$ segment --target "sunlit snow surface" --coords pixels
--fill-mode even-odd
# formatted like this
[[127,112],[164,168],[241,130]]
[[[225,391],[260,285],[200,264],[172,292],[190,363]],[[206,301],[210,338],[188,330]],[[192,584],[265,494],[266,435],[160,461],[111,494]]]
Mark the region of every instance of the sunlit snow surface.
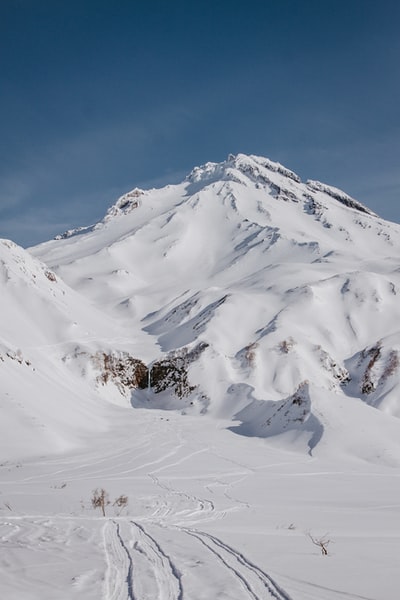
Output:
[[[259,157],[239,155],[195,169],[182,184],[151,191],[134,190],[117,201],[102,222],[26,251],[7,241],[0,242],[1,311],[0,352],[1,393],[0,596],[17,600],[74,598],[196,600],[228,599],[331,600],[337,599],[397,600],[400,508],[399,291],[400,226],[384,221],[338,189],[312,181],[305,183],[285,167]],[[201,343],[205,349],[189,367],[189,379],[195,390],[186,399],[148,390],[123,393],[113,384],[101,385],[93,356],[110,352],[128,353],[148,365],[171,352],[196,348]],[[105,514],[92,506],[93,491],[103,489],[109,494]],[[312,540],[327,540],[328,557]]]

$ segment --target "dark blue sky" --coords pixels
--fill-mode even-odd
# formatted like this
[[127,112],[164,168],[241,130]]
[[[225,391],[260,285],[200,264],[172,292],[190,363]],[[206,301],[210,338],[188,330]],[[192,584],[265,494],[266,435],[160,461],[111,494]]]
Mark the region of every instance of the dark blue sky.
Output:
[[258,154],[283,163],[305,179],[312,178],[340,187],[386,218],[400,222],[400,3],[396,0],[265,0],[231,1],[40,0],[0,0],[0,135],[0,237],[8,237],[25,246],[48,239],[68,228],[98,221],[118,196],[134,187],[152,187],[181,180],[192,167],[208,161],[223,161],[231,151]]

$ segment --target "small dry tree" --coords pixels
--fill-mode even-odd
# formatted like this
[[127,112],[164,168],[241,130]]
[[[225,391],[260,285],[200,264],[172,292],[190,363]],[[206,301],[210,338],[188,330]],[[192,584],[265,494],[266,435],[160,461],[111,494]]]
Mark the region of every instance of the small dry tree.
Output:
[[116,506],[119,510],[118,509],[117,515],[119,516],[124,508],[127,507],[128,503],[128,497],[124,495],[121,495],[114,501],[113,506]]
[[331,542],[331,540],[326,538],[328,534],[326,534],[320,538],[316,538],[311,535],[311,533],[308,533],[308,537],[309,537],[313,544],[319,547],[323,556],[328,556],[328,552],[327,547]]
[[101,509],[103,517],[105,517],[105,510],[106,506],[110,504],[109,497],[108,499],[108,494],[102,487],[101,489],[97,489],[93,491],[93,494],[91,500],[92,506],[94,509],[99,508]]

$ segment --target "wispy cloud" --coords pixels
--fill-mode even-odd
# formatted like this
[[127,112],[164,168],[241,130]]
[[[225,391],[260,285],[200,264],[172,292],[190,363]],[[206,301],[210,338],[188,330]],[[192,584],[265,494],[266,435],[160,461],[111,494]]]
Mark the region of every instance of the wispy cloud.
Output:
[[17,242],[24,243],[30,239],[34,241],[59,232],[66,226],[85,224],[89,220],[102,217],[106,208],[119,196],[135,186],[152,187],[176,180],[178,174],[173,170],[160,169],[158,164],[157,145],[160,139],[167,139],[182,130],[190,117],[188,112],[178,107],[165,107],[164,111],[149,114],[143,123],[134,117],[125,121],[115,120],[95,129],[83,131],[63,139],[61,143],[53,144],[41,148],[41,152],[33,157],[26,168],[19,167],[0,178],[0,235],[15,238]]
[[66,231],[65,223],[61,220],[57,222],[50,222],[44,219],[40,219],[37,215],[22,215],[18,217],[15,216],[1,221],[0,237],[15,241],[21,245],[27,246],[32,239],[36,243],[53,238],[56,231]]
[[16,207],[29,197],[30,187],[22,178],[16,175],[13,177],[7,176],[9,177],[0,178],[0,216],[3,211]]

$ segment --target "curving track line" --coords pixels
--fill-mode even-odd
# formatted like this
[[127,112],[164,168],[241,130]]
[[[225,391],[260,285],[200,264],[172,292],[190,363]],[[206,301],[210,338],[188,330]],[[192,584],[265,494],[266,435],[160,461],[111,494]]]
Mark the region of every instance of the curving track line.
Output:
[[245,558],[242,554],[226,544],[216,537],[210,534],[196,530],[182,528],[182,531],[200,541],[237,579],[247,594],[247,596],[253,600],[265,600],[267,592],[269,597],[278,600],[292,600],[290,596],[274,581],[272,577]]

